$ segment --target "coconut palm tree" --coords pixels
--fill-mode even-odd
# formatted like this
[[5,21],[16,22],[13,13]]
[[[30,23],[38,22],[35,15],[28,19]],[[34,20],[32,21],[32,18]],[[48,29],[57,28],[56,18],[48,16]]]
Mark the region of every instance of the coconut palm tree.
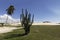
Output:
[[[6,10],[8,15],[11,15],[11,17],[15,9],[13,5],[10,5]],[[7,23],[8,17],[7,15],[6,23]]]

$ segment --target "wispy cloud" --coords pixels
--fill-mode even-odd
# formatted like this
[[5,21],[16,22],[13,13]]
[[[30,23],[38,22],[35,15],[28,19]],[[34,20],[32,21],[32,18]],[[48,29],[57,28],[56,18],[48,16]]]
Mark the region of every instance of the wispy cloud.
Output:
[[60,9],[52,9],[52,12],[57,15],[60,15]]
[[56,15],[60,15],[60,6],[58,5],[57,7],[56,5],[52,7],[49,7],[49,11],[50,9],[52,13]]

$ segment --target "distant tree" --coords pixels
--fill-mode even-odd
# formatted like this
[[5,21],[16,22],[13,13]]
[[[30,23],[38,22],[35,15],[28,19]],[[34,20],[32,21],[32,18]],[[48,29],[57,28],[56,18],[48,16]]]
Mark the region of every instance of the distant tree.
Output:
[[[13,5],[10,5],[6,10],[8,15],[11,15],[11,17],[15,9]],[[7,15],[6,23],[7,23],[8,17]]]
[[30,32],[30,28],[33,22],[34,16],[34,14],[31,20],[31,15],[32,14],[28,13],[27,8],[25,11],[25,15],[22,8],[22,14],[20,16],[21,25],[24,27],[25,33],[26,34],[28,34]]
[[45,21],[42,23],[52,23],[49,21]]

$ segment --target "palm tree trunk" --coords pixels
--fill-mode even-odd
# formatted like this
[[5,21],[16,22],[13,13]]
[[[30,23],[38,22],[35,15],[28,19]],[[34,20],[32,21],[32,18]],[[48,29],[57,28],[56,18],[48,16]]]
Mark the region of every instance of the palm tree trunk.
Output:
[[6,19],[6,24],[8,24],[8,15]]

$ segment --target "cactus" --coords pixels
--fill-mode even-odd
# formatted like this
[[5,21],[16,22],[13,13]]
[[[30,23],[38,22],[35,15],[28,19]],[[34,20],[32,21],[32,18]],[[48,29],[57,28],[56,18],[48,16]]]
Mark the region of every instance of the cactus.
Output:
[[22,8],[22,14],[20,14],[20,18],[21,24],[24,28],[25,32],[25,34],[28,34],[30,32],[30,28],[32,25],[34,17],[34,14],[32,18],[31,19],[31,15],[32,14],[28,13],[27,9],[25,9],[25,13],[23,12],[24,10]]

